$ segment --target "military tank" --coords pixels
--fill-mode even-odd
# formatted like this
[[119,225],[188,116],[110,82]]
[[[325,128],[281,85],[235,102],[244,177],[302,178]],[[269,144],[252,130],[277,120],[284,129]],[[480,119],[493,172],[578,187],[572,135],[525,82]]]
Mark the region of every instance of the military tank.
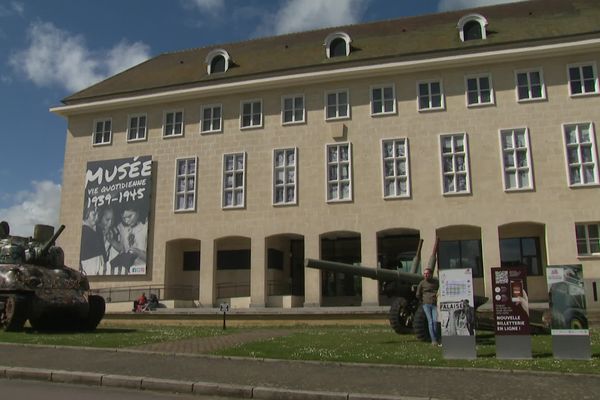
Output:
[[27,319],[34,330],[94,330],[103,318],[105,311],[105,300],[100,296],[91,294],[88,280],[85,275],[64,265],[64,254],[62,248],[55,246],[55,242],[64,229],[62,224],[55,234],[53,226],[43,225],[35,225],[33,237],[10,236],[10,226],[3,220],[0,224],[0,329],[7,331],[22,331]]

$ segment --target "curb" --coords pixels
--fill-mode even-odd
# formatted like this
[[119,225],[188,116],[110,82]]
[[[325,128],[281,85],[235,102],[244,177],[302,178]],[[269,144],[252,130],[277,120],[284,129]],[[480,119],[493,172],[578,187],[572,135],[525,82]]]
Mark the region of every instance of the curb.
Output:
[[233,397],[248,399],[279,400],[435,400],[431,398],[355,393],[296,390],[280,388],[226,384],[207,382],[184,381],[154,378],[72,371],[42,369],[21,367],[12,367],[0,366],[0,379],[10,379],[33,380],[92,386],[102,386],[116,388],[187,394],[196,394]]

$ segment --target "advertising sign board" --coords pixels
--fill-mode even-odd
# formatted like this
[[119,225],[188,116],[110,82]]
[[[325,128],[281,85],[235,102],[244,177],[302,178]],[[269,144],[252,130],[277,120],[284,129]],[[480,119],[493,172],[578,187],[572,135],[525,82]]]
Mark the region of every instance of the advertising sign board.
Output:
[[529,305],[527,291],[526,275],[527,271],[525,267],[491,268],[492,278],[492,291],[496,340],[496,350],[498,358],[531,358],[531,344],[529,318]]
[[547,267],[546,272],[549,294],[549,306],[553,343],[553,351],[556,358],[581,359],[590,359],[589,329],[586,308],[586,304],[582,265],[553,265]]
[[472,359],[476,358],[475,336],[475,311],[474,307],[472,271],[469,267],[464,269],[447,269],[439,271],[440,283],[440,291],[439,312],[442,331],[443,354],[445,358],[455,358]]

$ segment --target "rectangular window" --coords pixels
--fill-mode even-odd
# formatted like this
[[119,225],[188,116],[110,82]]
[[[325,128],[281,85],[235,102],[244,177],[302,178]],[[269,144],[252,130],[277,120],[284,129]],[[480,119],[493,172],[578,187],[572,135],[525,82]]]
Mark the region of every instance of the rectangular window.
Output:
[[580,64],[568,65],[569,91],[571,96],[594,94],[599,94],[599,89],[598,80],[595,63],[584,63]]
[[94,121],[93,145],[101,145],[110,144],[112,139],[112,119],[107,119],[105,120],[98,120]]
[[410,197],[409,172],[409,162],[408,145],[406,137],[398,139],[382,140],[382,147],[383,177],[383,186],[384,198]]
[[200,251],[183,251],[183,271],[200,271]]
[[194,157],[190,158],[178,159],[176,163],[175,192],[175,211],[191,211],[195,210],[196,189],[197,163],[197,159]]
[[164,119],[163,136],[168,137],[183,136],[183,111],[175,111],[173,112],[166,112]]
[[242,129],[247,128],[255,128],[262,127],[262,100],[253,100],[251,101],[242,102],[241,105],[240,128]]
[[351,156],[351,147],[349,142],[344,144],[337,144],[327,145],[327,201],[347,201],[352,199]]
[[517,238],[500,239],[500,247],[501,267],[519,266],[526,266],[528,276],[538,276],[542,275],[542,264],[539,241],[539,238],[535,237],[521,237]]
[[228,270],[247,269],[251,269],[251,253],[250,249],[244,249],[240,250],[217,250],[217,270]]
[[305,119],[304,95],[293,95],[291,96],[286,96],[282,97],[282,124],[286,125],[287,124],[303,123]]
[[225,154],[223,160],[223,197],[222,204],[223,208],[239,208],[244,207],[245,203],[245,153],[236,153],[232,154]]
[[373,116],[389,114],[392,114],[396,112],[396,108],[395,91],[393,85],[388,85],[386,86],[377,86],[371,88],[371,115]]
[[504,186],[505,190],[512,190],[533,189],[533,184],[531,166],[531,155],[528,136],[528,130],[525,128],[509,129],[500,131],[500,140],[502,152],[502,162]]
[[296,178],[297,168],[297,152],[296,148],[290,148],[288,149],[278,149],[274,150],[273,175],[273,204],[277,205],[296,204],[296,200],[297,182]]
[[326,112],[326,120],[341,119],[349,118],[350,112],[349,98],[349,94],[348,90],[341,90],[335,91],[327,92],[325,96]]
[[444,135],[440,136],[441,156],[443,191],[444,194],[461,194],[470,192],[469,166],[467,141],[467,137],[465,133],[460,134]]
[[420,82],[417,84],[418,111],[440,110],[445,108],[444,103],[443,90],[441,81],[428,81],[426,82]]
[[579,124],[567,124],[563,126],[564,130],[564,137],[566,149],[566,158],[568,171],[569,183],[571,186],[594,185],[599,183],[598,174],[598,167],[596,147],[593,126],[591,123],[581,123]]
[[138,141],[146,139],[147,121],[146,115],[134,115],[129,117],[129,122],[127,136],[127,141]]
[[546,98],[545,87],[541,70],[531,70],[527,71],[518,71],[515,73],[516,79],[516,84],[517,98],[519,102],[538,100],[542,100]]
[[584,224],[575,224],[577,248],[578,255],[583,256],[596,255],[600,255],[600,223],[584,223]]
[[494,98],[491,80],[491,76],[487,74],[471,76],[466,77],[466,86],[467,106],[473,106],[490,105],[494,104]]
[[472,268],[473,277],[483,277],[483,268],[482,255],[481,240],[440,240],[439,244],[438,253],[439,266],[440,270],[446,269],[465,268]]
[[222,132],[222,105],[204,105],[201,110],[201,133]]

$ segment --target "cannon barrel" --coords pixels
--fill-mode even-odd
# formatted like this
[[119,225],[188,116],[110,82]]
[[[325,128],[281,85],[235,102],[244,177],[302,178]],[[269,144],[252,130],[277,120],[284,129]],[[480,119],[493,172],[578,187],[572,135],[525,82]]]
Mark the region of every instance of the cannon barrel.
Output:
[[61,225],[54,235],[48,241],[41,250],[40,254],[44,255],[48,253],[49,249],[54,245],[57,239],[63,231],[65,229],[65,225]]
[[305,266],[311,268],[334,272],[338,272],[365,277],[380,281],[401,281],[410,284],[417,284],[424,278],[419,274],[409,273],[401,271],[386,269],[361,266],[329,261],[310,259],[306,259]]

